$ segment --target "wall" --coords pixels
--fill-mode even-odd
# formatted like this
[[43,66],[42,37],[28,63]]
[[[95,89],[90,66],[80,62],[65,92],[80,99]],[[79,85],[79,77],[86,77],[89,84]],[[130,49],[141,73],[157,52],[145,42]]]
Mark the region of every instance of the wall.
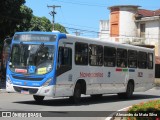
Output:
[[109,24],[109,20],[100,20],[100,29],[99,38],[102,40],[110,40],[108,38],[110,37],[110,33],[109,28],[110,27]]
[[160,40],[159,42],[160,36],[159,34],[160,30],[159,32],[160,27],[160,23],[159,20],[152,20],[148,21],[139,21],[138,23],[138,27],[137,32],[138,30],[138,36],[140,36],[140,24],[145,23],[145,39],[146,37],[145,42],[145,44],[154,45],[155,45],[155,54],[156,56],[160,56],[160,42],[159,44]]
[[135,15],[137,11],[138,10],[134,7],[121,7],[120,10],[120,28],[119,26],[120,30],[119,29],[120,33],[120,36],[126,37],[124,36],[131,37],[136,37],[137,35],[137,27],[135,21]]
[[110,37],[118,37],[119,35],[119,17],[120,11],[119,13],[119,8],[111,8],[110,19]]

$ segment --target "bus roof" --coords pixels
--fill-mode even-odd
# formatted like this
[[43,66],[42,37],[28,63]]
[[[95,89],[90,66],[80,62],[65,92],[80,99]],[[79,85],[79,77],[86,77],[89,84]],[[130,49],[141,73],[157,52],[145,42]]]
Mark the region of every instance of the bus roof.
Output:
[[30,31],[28,32],[17,32],[14,34],[38,34],[53,35],[57,35],[59,39],[63,38],[67,38],[65,37],[70,38],[77,39],[84,42],[97,42],[110,45],[114,45],[122,47],[124,46],[125,47],[136,49],[146,50],[153,51],[155,50],[153,49],[144,47],[127,44],[124,44],[117,42],[110,41],[106,40],[106,41],[96,38],[90,38],[79,36],[77,36],[69,34],[62,33],[55,31],[49,32],[35,31]]
[[96,38],[90,38],[78,36],[67,34],[68,39],[69,37],[74,38],[78,38],[79,40],[84,42],[85,41],[92,42],[92,41],[101,43],[105,44],[118,46],[123,47],[123,46],[129,48],[137,49],[141,50],[145,50],[154,51],[154,49],[152,48],[143,47],[129,44],[124,44],[119,42],[115,42],[106,40],[106,41]]

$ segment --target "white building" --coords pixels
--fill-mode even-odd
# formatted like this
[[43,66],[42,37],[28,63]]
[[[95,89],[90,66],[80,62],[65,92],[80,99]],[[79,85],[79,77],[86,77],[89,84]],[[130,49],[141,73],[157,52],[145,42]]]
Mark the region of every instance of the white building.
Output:
[[146,39],[145,40],[145,44],[154,45],[155,47],[155,54],[156,56],[160,56],[160,10],[151,11],[149,10],[139,9],[136,15],[136,19],[135,21],[137,25],[138,37]]
[[104,20],[102,25],[102,21],[100,21],[100,31],[99,38],[109,38],[110,36],[110,39],[105,39],[107,40],[111,40],[120,42],[125,43],[135,44],[144,45],[149,45],[147,46],[154,45],[155,47],[155,54],[156,56],[160,56],[160,10],[150,11],[152,10],[139,9],[140,6],[130,5],[121,5],[117,6],[113,6],[109,7],[110,12],[110,16],[109,25],[106,23],[107,24],[107,28],[109,26],[109,30],[108,33],[110,34],[108,37],[108,34],[102,34],[100,33],[104,33],[103,29],[107,29],[105,26]]
[[110,38],[110,29],[109,31],[110,25],[109,20],[100,20],[100,28],[99,37],[101,40],[105,40]]

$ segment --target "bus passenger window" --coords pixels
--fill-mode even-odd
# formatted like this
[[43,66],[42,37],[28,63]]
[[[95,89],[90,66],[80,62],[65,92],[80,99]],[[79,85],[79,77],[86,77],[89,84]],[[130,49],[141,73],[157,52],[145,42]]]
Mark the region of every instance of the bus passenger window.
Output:
[[128,50],[128,67],[131,68],[137,68],[137,51],[132,50]]
[[138,67],[141,69],[146,69],[147,67],[147,53],[143,52],[139,51],[141,52],[138,52]]
[[91,44],[90,46],[89,44],[89,61],[90,65],[95,66],[102,66],[103,64],[103,47],[99,45],[95,45]]
[[78,65],[88,65],[88,44],[84,43],[76,42],[75,45],[75,64]]
[[148,53],[148,69],[153,69],[153,53]]
[[117,51],[117,67],[122,67],[123,68],[127,67],[127,50],[125,49],[118,48]]
[[104,66],[109,67],[114,67],[115,65],[115,61],[116,63],[115,59],[116,61],[116,49],[112,47],[106,47],[105,45],[104,50]]

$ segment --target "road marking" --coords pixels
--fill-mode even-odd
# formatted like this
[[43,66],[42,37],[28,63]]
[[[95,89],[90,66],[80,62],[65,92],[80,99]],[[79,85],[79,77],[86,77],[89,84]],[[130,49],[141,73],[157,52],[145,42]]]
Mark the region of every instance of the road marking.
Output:
[[105,119],[106,120],[111,120],[113,116],[114,115],[119,111],[123,111],[128,109],[133,106],[128,106],[130,107],[126,107],[119,110],[109,115],[110,116]]

